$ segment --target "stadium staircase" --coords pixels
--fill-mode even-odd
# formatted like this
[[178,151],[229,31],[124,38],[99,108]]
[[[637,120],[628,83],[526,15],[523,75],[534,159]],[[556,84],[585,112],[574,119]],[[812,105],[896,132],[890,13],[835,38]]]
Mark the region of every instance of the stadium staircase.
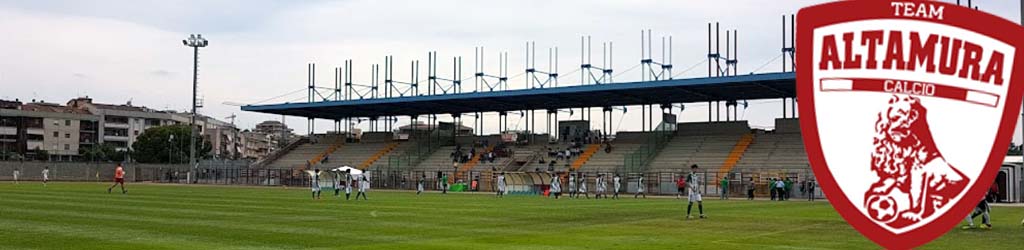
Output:
[[601,144],[589,144],[586,148],[576,160],[572,163],[571,168],[574,172],[575,171],[579,170],[582,166],[586,164],[589,159],[594,156],[595,153],[601,148]]
[[479,163],[482,156],[487,153],[491,152],[496,146],[492,145],[485,148],[482,152],[478,152],[466,163],[461,166],[456,173],[454,178],[449,179],[449,182],[453,183],[457,179],[462,179],[465,173],[472,169]]
[[741,159],[753,140],[753,134],[747,133],[741,137],[732,150],[729,154],[725,161],[722,165],[719,170],[719,174],[722,175],[729,173],[737,164]]
[[364,170],[368,168],[374,164],[378,160],[392,151],[401,144],[397,142],[393,142],[388,144],[382,149],[369,158],[367,159],[358,166],[357,169]]

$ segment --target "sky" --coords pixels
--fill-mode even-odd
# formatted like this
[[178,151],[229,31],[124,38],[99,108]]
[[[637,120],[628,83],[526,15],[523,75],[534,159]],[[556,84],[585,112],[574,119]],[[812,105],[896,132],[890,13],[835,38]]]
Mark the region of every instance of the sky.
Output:
[[[547,48],[559,47],[560,85],[577,85],[580,60],[580,36],[592,36],[592,64],[601,65],[602,42],[614,42],[611,68],[616,70],[615,82],[640,80],[640,41],[640,29],[652,29],[655,40],[654,59],[661,61],[660,36],[673,36],[672,57],[676,78],[706,77],[707,22],[719,22],[723,30],[739,30],[739,74],[781,72],[782,15],[795,14],[800,7],[826,2],[818,0],[560,1],[525,0],[507,1],[407,0],[291,1],[259,0],[161,1],[149,0],[76,1],[72,0],[36,1],[0,0],[0,29],[5,33],[0,44],[0,99],[40,100],[61,103],[77,96],[90,96],[97,102],[119,104],[130,102],[155,109],[188,110],[191,101],[192,51],[180,42],[192,33],[200,33],[211,43],[199,53],[199,90],[204,106],[199,112],[219,119],[237,114],[236,125],[247,129],[264,120],[281,120],[280,116],[241,111],[237,104],[263,104],[305,101],[306,64],[317,63],[317,85],[333,86],[333,68],[342,66],[345,60],[353,59],[355,83],[369,83],[371,64],[381,64],[388,55],[396,59],[396,80],[408,80],[410,60],[421,60],[421,79],[425,79],[427,51],[438,51],[440,76],[450,76],[452,56],[462,56],[464,77],[472,76],[475,47],[484,46],[485,73],[497,74],[499,52],[509,52],[509,76],[515,76],[524,71],[525,42],[536,41],[538,69],[548,69]],[[750,100],[748,108],[739,110],[740,120],[749,120],[753,127],[769,129],[782,113],[781,100]],[[1020,2],[1008,0],[974,0],[980,9],[1017,22],[1020,18]],[[639,106],[617,111],[611,123],[616,130],[640,131]],[[685,104],[681,121],[707,121],[707,104]],[[287,124],[301,134],[307,133],[305,118],[287,117]],[[511,77],[510,89],[525,88],[525,77]],[[484,133],[495,133],[497,115],[486,115],[489,122]],[[511,115],[510,128],[525,128],[525,119]],[[332,128],[331,121],[317,121],[315,131],[321,133]],[[594,128],[600,128],[600,110],[594,109]],[[542,115],[536,125],[542,133],[545,122]],[[1019,125],[1013,141],[1021,142]]]

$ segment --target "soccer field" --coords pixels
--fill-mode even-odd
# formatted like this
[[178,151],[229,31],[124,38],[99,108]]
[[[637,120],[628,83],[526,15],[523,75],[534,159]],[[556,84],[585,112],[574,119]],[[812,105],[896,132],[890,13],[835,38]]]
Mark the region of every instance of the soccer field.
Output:
[[[342,201],[325,191],[321,201],[311,201],[308,189],[300,188],[129,184],[130,192],[107,194],[105,185],[94,183],[51,183],[46,189],[39,182],[0,183],[0,249],[295,249],[318,248],[373,249],[713,249],[870,249],[878,248],[845,223],[827,202],[709,201],[704,205],[709,219],[684,221],[685,201],[663,198],[608,200],[555,200],[532,196],[514,196],[498,199],[490,195],[429,193],[416,197],[414,193],[372,190],[367,201]],[[1024,244],[1024,229],[1020,224],[1024,208],[995,207],[993,216],[994,230],[955,230],[923,248],[936,249],[1020,249]]]

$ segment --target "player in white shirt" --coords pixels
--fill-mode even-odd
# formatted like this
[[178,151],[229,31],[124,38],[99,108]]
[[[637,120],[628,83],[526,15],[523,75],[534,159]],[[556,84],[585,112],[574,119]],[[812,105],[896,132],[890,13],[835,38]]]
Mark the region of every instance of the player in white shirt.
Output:
[[621,179],[619,175],[617,173],[613,178],[613,189],[614,187],[613,194],[613,199],[618,199],[618,195],[620,191],[621,185],[620,180],[621,182]]
[[643,175],[641,174],[638,179],[637,184],[637,191],[635,195],[634,196],[635,200],[638,196],[643,196],[643,198],[646,198],[645,189],[645,183]]
[[504,172],[500,172],[497,178],[497,196],[499,197],[503,197],[503,196],[506,191],[507,185],[506,187],[506,182],[504,174]]
[[20,175],[20,170],[17,168],[16,167],[13,171],[13,179],[15,184],[19,183],[18,182],[18,179]]
[[341,175],[340,173],[336,171],[332,171],[333,173],[333,178],[334,176],[333,182],[334,196],[336,197],[340,197],[341,183]]
[[602,174],[598,174],[595,180],[595,187],[596,192],[595,195],[595,199],[600,199],[603,195],[604,199],[608,197],[604,195],[607,186],[604,180],[604,175]]
[[559,176],[555,173],[551,173],[550,189],[550,193],[555,199],[559,199],[561,192],[561,185]]
[[349,170],[346,170],[346,181],[344,185],[346,200],[349,200],[350,198],[351,193],[352,189],[352,185],[354,185],[354,180],[352,175],[351,174],[351,169],[347,169]]
[[703,212],[702,198],[700,190],[700,179],[696,173],[699,167],[695,164],[691,166],[691,171],[687,177],[687,183],[689,191],[689,199],[687,211],[687,219],[692,219],[691,212],[693,203],[697,202],[700,215],[698,216],[702,219],[706,218],[706,216]]
[[319,181],[320,171],[320,169],[315,169],[312,175],[311,176],[311,183],[312,197],[315,201],[320,199],[320,193],[321,189]]
[[570,172],[568,179],[568,187],[570,198],[577,198],[576,177],[576,173],[573,173],[571,169]]
[[577,199],[580,194],[584,195],[588,200],[589,198],[589,194],[587,189],[586,174],[584,173],[578,173],[581,175],[578,177],[578,181],[577,186],[578,188]]
[[49,179],[49,171],[48,167],[44,167],[44,170],[42,170],[42,175],[44,187],[48,185],[47,184]]
[[420,179],[417,182],[417,195],[421,194],[424,190],[425,175],[422,175]]
[[358,192],[355,198],[357,201],[361,194],[364,199],[364,200],[368,200],[366,194],[366,193],[370,187],[370,184],[368,176],[367,178],[368,173],[364,173],[361,177],[359,183],[359,187]]

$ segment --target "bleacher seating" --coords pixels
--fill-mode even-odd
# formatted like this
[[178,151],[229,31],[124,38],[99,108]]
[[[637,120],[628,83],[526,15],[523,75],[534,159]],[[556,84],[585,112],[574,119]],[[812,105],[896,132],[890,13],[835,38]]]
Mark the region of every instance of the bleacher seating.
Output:
[[732,121],[725,122],[679,123],[675,136],[655,158],[647,169],[654,172],[663,171],[687,171],[690,165],[695,164],[707,170],[717,170],[726,160],[740,138],[751,131],[746,121]]
[[309,161],[314,159],[318,156],[326,151],[333,145],[334,140],[325,140],[323,137],[310,140],[297,146],[289,152],[276,160],[266,165],[267,168],[304,168]]
[[775,131],[754,134],[754,140],[743,157],[737,165],[735,169],[778,169],[807,168],[809,164],[807,158],[799,128],[797,119],[777,119]]
[[368,159],[387,147],[392,142],[363,142],[361,143],[349,143],[344,145],[330,155],[329,160],[326,165],[335,167],[339,167],[343,165],[346,165],[354,167],[358,167]]
[[[741,138],[752,133],[746,121],[722,122],[679,123],[674,136],[654,158],[646,169],[651,172],[674,172],[687,171],[690,165],[696,164],[707,170],[719,170],[727,160]],[[755,131],[751,142],[731,170],[737,171],[763,169],[806,168],[808,164],[797,119],[777,119],[775,131]],[[386,133],[371,134],[363,142],[349,143],[339,146],[329,156],[326,165],[331,167],[345,165],[356,167],[367,163],[371,167],[386,167],[390,156],[400,155],[417,143],[392,141]],[[547,161],[556,160],[548,155],[548,149],[563,150],[570,145],[564,142],[550,144],[538,143],[526,145],[507,145],[511,155],[497,158],[494,163],[484,162],[460,169],[464,171],[482,172],[494,168],[500,171],[519,171],[532,172],[538,169],[548,171]],[[625,157],[644,144],[650,132],[618,132],[613,143],[612,153],[606,153],[603,145],[580,166],[579,172],[613,172],[621,170]],[[265,167],[271,168],[303,168],[309,160],[316,159],[319,155],[329,151],[334,141],[331,137],[319,136],[299,145]],[[451,155],[456,146],[443,146],[411,169],[415,171],[454,171]],[[467,153],[472,146],[479,152],[483,152],[485,148],[475,141],[487,140],[491,146],[499,143],[500,137],[496,136],[466,137],[455,138],[462,144],[463,152]],[[568,160],[558,160],[553,170],[565,173],[579,157]],[[542,158],[546,163],[539,163]]]

